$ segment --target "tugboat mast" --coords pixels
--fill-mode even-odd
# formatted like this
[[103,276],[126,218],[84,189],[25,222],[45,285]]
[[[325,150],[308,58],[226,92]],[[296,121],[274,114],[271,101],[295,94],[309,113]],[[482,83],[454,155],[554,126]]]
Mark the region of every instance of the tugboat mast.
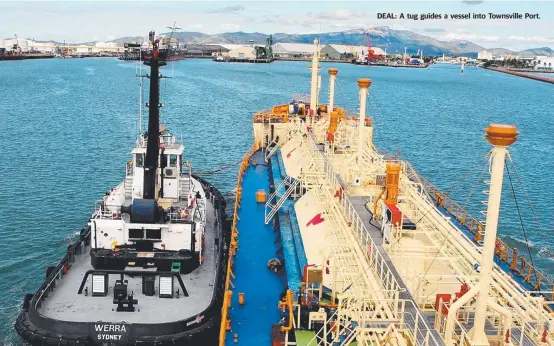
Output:
[[143,199],[155,199],[156,174],[158,167],[159,145],[160,130],[159,127],[159,110],[160,106],[159,97],[159,82],[160,78],[159,71],[159,67],[166,65],[166,51],[159,51],[159,40],[155,40],[155,31],[149,32],[149,40],[152,42],[153,48],[151,59],[145,60],[145,65],[150,66],[150,75],[147,77],[150,79],[149,108],[148,137],[144,172]]

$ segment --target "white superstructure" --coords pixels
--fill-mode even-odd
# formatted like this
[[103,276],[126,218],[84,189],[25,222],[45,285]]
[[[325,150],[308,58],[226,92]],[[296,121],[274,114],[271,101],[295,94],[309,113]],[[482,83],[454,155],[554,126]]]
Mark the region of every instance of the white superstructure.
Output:
[[[167,222],[150,224],[144,223],[130,223],[124,208],[130,207],[135,199],[142,199],[143,195],[144,175],[144,166],[146,151],[146,138],[141,135],[137,141],[137,145],[132,151],[133,159],[127,164],[125,180],[109,192],[102,200],[97,202],[91,221],[91,244],[97,248],[112,249],[117,245],[127,245],[137,240],[141,229],[152,230],[143,233],[144,239],[158,240],[165,250],[194,250],[200,252],[202,248],[203,231],[206,218],[204,207],[206,197],[198,181],[190,177],[189,172],[182,172],[184,145],[177,141],[176,137],[165,131],[160,137],[160,145],[164,147],[160,152],[160,160],[164,161],[163,168],[158,168],[157,176],[158,194],[157,202],[167,213],[168,217]],[[193,234],[195,239],[193,244]]]

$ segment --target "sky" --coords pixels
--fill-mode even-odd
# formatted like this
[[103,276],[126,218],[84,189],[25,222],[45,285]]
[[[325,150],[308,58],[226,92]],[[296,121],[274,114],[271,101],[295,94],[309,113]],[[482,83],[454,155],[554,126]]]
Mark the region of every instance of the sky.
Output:
[[[328,32],[384,26],[401,30],[409,30],[441,40],[468,40],[489,49],[499,47],[517,50],[539,47],[554,47],[554,1],[500,1],[490,0],[394,1],[282,1],[169,1],[165,2],[141,1],[72,1],[38,2],[24,1],[0,2],[0,38],[20,37],[42,40],[66,41],[72,43],[95,41],[108,41],[119,37],[144,35],[152,29],[162,33],[175,22],[184,31],[196,31],[210,34],[236,31],[272,33],[282,32],[291,34]],[[389,13],[399,17],[400,13],[424,15],[436,13],[442,15],[483,13],[487,19],[379,19],[379,13]],[[500,14],[521,13],[538,14],[539,19],[488,19],[489,13]]]

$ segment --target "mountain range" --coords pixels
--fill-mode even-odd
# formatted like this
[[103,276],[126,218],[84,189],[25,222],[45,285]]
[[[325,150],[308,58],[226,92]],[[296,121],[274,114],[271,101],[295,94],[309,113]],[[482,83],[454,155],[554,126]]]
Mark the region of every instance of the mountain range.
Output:
[[[478,52],[485,50],[497,56],[509,54],[520,55],[524,57],[533,57],[541,55],[548,56],[554,56],[554,50],[548,47],[534,48],[521,51],[514,51],[503,48],[485,48],[472,42],[463,40],[443,41],[407,30],[395,30],[385,26],[366,29],[357,29],[344,31],[321,33],[317,35],[322,44],[335,44],[366,45],[366,33],[370,33],[371,45],[382,48],[387,48],[387,52],[391,54],[404,52],[405,46],[410,54],[416,54],[418,49],[422,49],[425,55],[461,55],[475,57]],[[192,44],[247,44],[251,41],[264,45],[269,35],[264,33],[230,32],[212,35],[199,32],[176,32],[172,35],[181,42]],[[272,35],[274,43],[284,42],[297,43],[312,43],[316,34],[296,34],[277,33]],[[112,41],[118,43],[139,42],[139,36],[135,37],[122,37]],[[172,33],[162,33],[168,36]]]

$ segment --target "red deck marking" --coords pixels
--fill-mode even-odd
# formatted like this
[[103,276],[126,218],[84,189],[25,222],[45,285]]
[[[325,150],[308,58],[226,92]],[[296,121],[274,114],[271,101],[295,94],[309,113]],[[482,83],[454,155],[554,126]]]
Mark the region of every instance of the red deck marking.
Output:
[[287,154],[287,158],[291,158],[290,157],[292,153],[293,151],[294,153],[294,149],[295,150],[298,148],[294,148]]
[[341,189],[337,190],[334,196],[334,197],[338,197],[340,200],[342,197],[342,195],[340,190]]
[[325,219],[321,217],[321,213],[320,213],[316,215],[305,225],[308,227],[311,225],[317,225],[325,221]]

